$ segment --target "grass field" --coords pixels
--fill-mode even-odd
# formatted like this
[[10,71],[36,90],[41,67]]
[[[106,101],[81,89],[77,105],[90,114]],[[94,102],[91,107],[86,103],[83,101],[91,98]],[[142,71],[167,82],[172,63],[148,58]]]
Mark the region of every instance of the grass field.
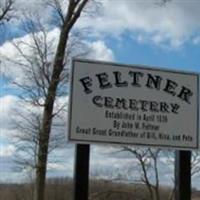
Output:
[[[99,180],[90,180],[89,199],[92,200],[150,200],[147,190],[145,186],[140,184],[134,184],[116,183],[111,181]],[[65,179],[57,178],[55,179],[48,179],[47,183],[46,192],[46,200],[73,200],[73,183],[71,179]],[[0,184],[0,200],[32,200],[33,194],[33,184]],[[168,200],[171,193],[171,188],[167,187],[162,187],[160,194],[160,200]],[[192,200],[200,200],[200,191],[193,191]]]

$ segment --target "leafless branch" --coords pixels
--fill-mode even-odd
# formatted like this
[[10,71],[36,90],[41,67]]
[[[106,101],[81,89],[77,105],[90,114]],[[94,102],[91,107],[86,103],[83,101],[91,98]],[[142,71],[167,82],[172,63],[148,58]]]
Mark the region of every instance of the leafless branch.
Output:
[[14,0],[4,0],[0,2],[0,24],[2,24],[6,21],[9,21],[12,17],[13,8]]
[[55,10],[59,17],[61,21],[60,26],[62,26],[63,25],[65,20],[65,16],[62,10],[62,6],[59,0],[51,0],[46,3]]

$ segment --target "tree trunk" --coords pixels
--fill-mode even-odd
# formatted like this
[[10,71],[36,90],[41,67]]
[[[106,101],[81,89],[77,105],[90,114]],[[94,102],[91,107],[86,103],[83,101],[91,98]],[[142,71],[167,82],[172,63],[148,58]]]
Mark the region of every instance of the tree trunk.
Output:
[[46,99],[45,104],[43,115],[43,120],[40,134],[39,143],[38,157],[36,175],[35,196],[34,200],[44,200],[45,187],[46,171],[47,165],[48,151],[48,147],[51,128],[52,123],[53,109],[54,104],[56,96],[56,92],[59,81],[59,78],[61,73],[63,69],[63,65],[62,62],[64,58],[65,48],[67,42],[68,34],[63,30],[61,33],[59,43],[55,60],[54,68],[50,85],[48,90],[48,94]]
[[41,132],[40,130],[39,143],[38,156],[36,174],[35,187],[34,196],[34,200],[44,200],[45,196],[45,183],[47,166],[48,152],[49,141],[51,129],[53,114],[53,110],[54,104],[56,97],[56,93],[59,82],[60,76],[63,70],[64,66],[63,64],[69,33],[71,29],[79,17],[81,12],[88,1],[89,0],[82,0],[84,1],[79,0],[75,1],[76,0],[69,0],[68,10],[60,35],[54,62],[53,65],[53,70],[50,84],[48,89],[47,96],[45,100],[45,104],[43,114]]

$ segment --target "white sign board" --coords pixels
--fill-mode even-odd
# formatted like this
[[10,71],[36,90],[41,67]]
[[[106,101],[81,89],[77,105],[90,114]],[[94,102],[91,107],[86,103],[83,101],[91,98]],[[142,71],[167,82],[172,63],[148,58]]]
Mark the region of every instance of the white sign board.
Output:
[[69,113],[69,140],[79,143],[89,143],[94,142],[103,143],[143,145],[141,146],[156,147],[178,148],[185,149],[198,149],[199,115],[199,109],[198,105],[199,99],[199,79],[198,74],[167,70],[138,66],[131,66],[101,62],[96,62],[85,60],[74,60],[72,68]]

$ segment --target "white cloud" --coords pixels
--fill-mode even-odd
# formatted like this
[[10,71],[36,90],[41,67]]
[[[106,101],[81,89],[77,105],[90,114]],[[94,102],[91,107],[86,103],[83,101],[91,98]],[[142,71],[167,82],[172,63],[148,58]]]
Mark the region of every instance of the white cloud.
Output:
[[197,45],[200,44],[200,36],[196,36],[198,37],[194,37],[193,40],[193,44]]
[[111,49],[110,49],[106,46],[105,42],[104,42],[100,40],[96,41],[95,41],[91,43],[88,43],[89,49],[91,49],[89,55],[86,57],[94,60],[109,61],[113,61],[114,59],[114,54]]
[[5,135],[5,133],[7,130],[7,129],[9,130],[13,128],[12,118],[13,120],[14,115],[13,110],[18,107],[18,98],[15,96],[11,95],[7,95],[0,98],[0,131],[1,135]]
[[[97,40],[102,38],[102,36],[121,36],[124,32],[128,31],[129,35],[132,35],[134,39],[144,42],[150,42],[159,45],[167,45],[176,48],[188,41],[192,42],[194,36],[199,35],[200,26],[199,21],[200,21],[199,2],[194,0],[190,1],[185,1],[175,0],[169,1],[165,4],[161,5],[161,0],[135,1],[126,0],[101,0],[102,8],[99,14],[87,15],[83,13],[76,26],[82,34],[82,32],[86,31],[81,28],[88,28],[88,32],[92,35],[96,37]],[[16,6],[20,11],[20,17],[24,11],[34,14],[41,19],[43,24],[49,29],[53,28],[52,24],[56,17],[52,7],[47,5],[52,0],[16,0]],[[62,6],[63,11],[65,14],[67,7],[67,0],[59,0]],[[21,22],[17,20],[19,24]]]
[[0,157],[10,157],[14,154],[15,150],[15,146],[13,145],[0,145]]
[[[31,38],[31,34],[28,34],[20,38],[14,39],[13,41],[9,41],[0,46],[0,54],[1,66],[1,70],[3,73],[11,78],[11,80],[21,84],[28,83],[28,84],[32,84],[31,80],[28,75],[26,70],[23,69],[28,67],[24,66],[23,65],[30,65],[29,61],[34,61],[36,55],[30,47],[33,43],[34,42],[32,36]],[[105,42],[98,40],[97,41],[91,42],[87,41],[83,41],[83,43],[88,53],[86,57],[94,59],[103,60],[113,60],[114,58],[114,54],[111,49],[106,46]],[[47,58],[49,63],[50,62],[51,63],[54,58],[53,56],[54,56],[59,35],[59,29],[55,28],[47,33],[48,54],[49,55]],[[23,52],[23,54],[28,60],[21,56],[20,52],[18,50],[13,44],[17,44]],[[37,37],[43,37],[41,32],[37,33]],[[20,66],[19,67],[18,63],[24,64]],[[79,50],[83,52],[83,49]],[[76,48],[76,52],[77,50],[79,48]]]
[[164,5],[158,4],[159,0],[138,1],[122,0],[124,1],[118,0],[119,1],[111,0],[103,0],[102,3],[103,7],[101,15],[91,18],[81,18],[77,26],[84,27],[88,27],[90,34],[98,36],[106,35],[113,36],[119,36],[126,31],[128,31],[129,35],[133,35],[137,39],[148,42],[152,42],[156,44],[167,44],[173,47],[178,47],[188,40],[192,39],[193,35],[200,30],[200,16],[199,7],[200,5],[198,1],[186,1],[174,0],[170,1]]
[[[26,82],[30,82],[29,78],[28,78],[26,73],[24,71],[24,67],[25,69],[26,65],[30,65],[29,61],[34,61],[37,55],[34,56],[34,49],[30,46],[34,46],[34,40],[31,35],[32,34],[28,34],[20,38],[14,39],[3,44],[0,48],[1,72],[7,75],[14,81],[18,83],[23,84],[26,80]],[[52,60],[52,55],[55,50],[59,33],[59,29],[56,28],[48,32],[47,37],[47,41],[48,55],[47,59]],[[39,32],[36,37],[38,37],[38,40],[44,41],[45,38],[41,32]],[[40,46],[45,45],[41,41]],[[19,63],[23,64],[20,67]],[[23,57],[21,53],[21,52],[19,51],[23,52]],[[18,46],[17,48],[15,47]]]
[[48,163],[47,168],[49,170],[64,170],[65,168],[66,167],[62,164],[58,163]]
[[[54,13],[53,15],[54,10],[52,6],[49,6],[49,3],[52,1],[50,0],[16,0],[13,5],[14,15],[16,17],[12,18],[10,25],[15,24],[13,25],[20,26],[24,22],[26,23],[28,19],[29,18],[31,18],[33,20],[40,20],[40,21],[45,27],[50,28],[54,20],[55,16]],[[66,3],[66,0],[62,0],[62,1]]]
[[31,103],[26,102],[22,99],[21,99],[14,95],[7,95],[0,97],[0,137],[5,138],[7,137],[10,138],[18,132],[20,131],[16,129],[17,123],[18,123],[22,122],[23,118],[24,117],[28,119],[29,118],[31,113],[40,114],[41,112],[41,107],[39,107],[29,104]]

